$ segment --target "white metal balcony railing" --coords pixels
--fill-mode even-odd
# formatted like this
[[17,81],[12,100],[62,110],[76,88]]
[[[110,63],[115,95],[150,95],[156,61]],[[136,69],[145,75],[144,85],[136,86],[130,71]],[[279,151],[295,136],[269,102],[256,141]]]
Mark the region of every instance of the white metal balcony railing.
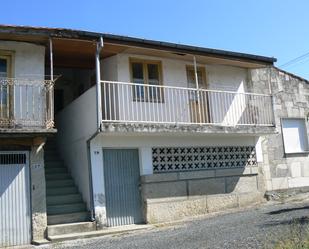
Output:
[[50,80],[44,80],[16,78],[0,78],[0,128],[35,128],[46,129],[53,128],[54,124],[54,115],[53,111],[54,99],[54,83]]
[[261,126],[273,126],[273,120],[272,99],[271,95],[237,92],[200,89],[165,86],[139,84],[124,82],[101,81],[102,87],[102,110],[103,122],[122,122],[145,123],[180,124],[210,124],[226,126],[244,125]]

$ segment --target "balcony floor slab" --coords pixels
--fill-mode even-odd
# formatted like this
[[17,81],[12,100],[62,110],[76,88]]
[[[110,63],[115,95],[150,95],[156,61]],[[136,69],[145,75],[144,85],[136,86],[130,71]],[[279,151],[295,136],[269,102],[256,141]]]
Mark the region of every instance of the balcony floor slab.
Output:
[[262,135],[273,134],[277,132],[274,126],[252,126],[247,125],[227,126],[208,124],[157,124],[135,123],[111,123],[103,122],[101,127],[101,131],[105,133],[149,133],[180,133],[215,134],[221,134],[258,135],[256,136]]

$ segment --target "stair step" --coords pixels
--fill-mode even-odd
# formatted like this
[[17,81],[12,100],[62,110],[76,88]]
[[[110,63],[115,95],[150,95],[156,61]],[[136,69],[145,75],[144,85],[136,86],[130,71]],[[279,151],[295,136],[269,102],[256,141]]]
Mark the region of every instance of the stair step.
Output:
[[47,235],[50,236],[54,236],[68,234],[77,233],[81,233],[95,231],[96,229],[96,227],[95,222],[79,222],[77,223],[72,223],[56,225],[51,225],[47,227]]
[[71,179],[71,176],[67,173],[49,173],[45,175],[47,181],[50,180],[56,180],[67,179]]
[[90,217],[90,214],[87,212],[78,212],[74,213],[66,214],[52,215],[48,215],[47,217],[47,221],[48,225],[63,224],[78,222],[84,222],[89,221]]
[[49,160],[45,159],[45,168],[51,168],[62,167],[67,168],[64,165],[64,164],[63,160],[56,159],[54,160]]
[[68,173],[68,172],[66,167],[49,167],[45,169],[45,173],[47,174],[54,173]]
[[47,180],[46,183],[46,187],[49,188],[66,187],[73,187],[75,186],[74,183],[73,179],[66,179],[62,180]]
[[44,155],[49,154],[54,154],[58,152],[57,150],[57,146],[53,147],[45,147],[44,150]]
[[58,205],[47,206],[47,215],[65,214],[75,213],[78,212],[82,212],[87,211],[85,203],[76,203],[72,204]]
[[78,203],[83,201],[81,196],[78,192],[77,194],[58,195],[54,195],[48,196],[46,197],[47,203],[47,205],[56,205],[67,204]]
[[75,186],[73,187],[67,187],[51,188],[47,188],[46,191],[46,195],[49,196],[67,195],[70,194],[77,194],[78,192],[77,188]]

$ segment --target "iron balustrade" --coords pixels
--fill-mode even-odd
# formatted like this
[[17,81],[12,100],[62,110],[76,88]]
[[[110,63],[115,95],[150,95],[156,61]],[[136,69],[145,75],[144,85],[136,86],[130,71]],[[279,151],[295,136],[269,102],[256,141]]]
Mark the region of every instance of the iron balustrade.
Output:
[[21,128],[25,129],[30,128],[48,129],[53,128],[54,124],[54,82],[50,80],[46,80],[17,78],[0,78],[0,128]]

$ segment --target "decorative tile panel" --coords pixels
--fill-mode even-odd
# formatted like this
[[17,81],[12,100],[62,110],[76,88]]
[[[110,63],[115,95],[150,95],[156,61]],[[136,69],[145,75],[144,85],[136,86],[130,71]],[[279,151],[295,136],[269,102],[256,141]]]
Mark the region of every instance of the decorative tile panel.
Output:
[[212,146],[210,147],[158,147],[152,148],[152,160],[154,173],[201,170],[228,168],[242,168],[248,166],[257,165],[256,158],[255,146],[220,146],[216,147]]

